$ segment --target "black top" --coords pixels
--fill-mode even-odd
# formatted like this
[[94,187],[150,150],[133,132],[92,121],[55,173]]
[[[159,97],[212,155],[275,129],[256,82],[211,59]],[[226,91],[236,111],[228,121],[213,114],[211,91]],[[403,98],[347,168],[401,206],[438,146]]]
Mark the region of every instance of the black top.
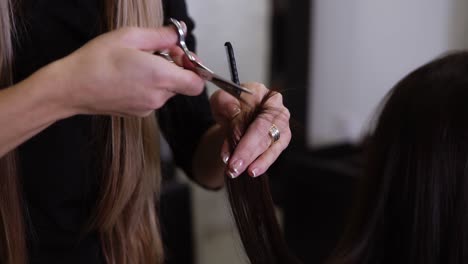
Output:
[[[99,183],[93,164],[93,144],[91,116],[80,115],[57,122],[19,147],[20,163],[24,189],[26,216],[28,227],[29,256],[31,263],[103,263],[100,243],[96,233],[82,237],[82,230],[90,216],[91,210],[95,205]],[[15,50],[16,56],[14,67],[15,81],[20,81],[41,67],[72,52],[97,35],[99,31],[99,0],[24,0],[21,15],[22,19],[18,21],[19,32]],[[196,97],[174,96],[158,113],[161,130],[172,148],[176,163],[191,177],[191,159],[200,137],[213,123],[206,93]],[[169,0],[164,4],[167,16],[186,21],[190,33],[193,29],[193,23],[187,16],[184,0]],[[194,37],[190,36],[188,42],[190,48],[194,48]]]

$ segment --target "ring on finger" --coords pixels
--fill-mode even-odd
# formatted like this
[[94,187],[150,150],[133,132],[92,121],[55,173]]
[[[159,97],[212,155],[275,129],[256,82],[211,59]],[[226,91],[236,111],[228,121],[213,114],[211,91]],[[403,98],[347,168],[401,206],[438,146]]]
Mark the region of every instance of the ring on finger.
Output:
[[276,125],[274,124],[272,124],[270,128],[268,133],[271,139],[271,144],[275,143],[276,142],[280,139],[280,132]]

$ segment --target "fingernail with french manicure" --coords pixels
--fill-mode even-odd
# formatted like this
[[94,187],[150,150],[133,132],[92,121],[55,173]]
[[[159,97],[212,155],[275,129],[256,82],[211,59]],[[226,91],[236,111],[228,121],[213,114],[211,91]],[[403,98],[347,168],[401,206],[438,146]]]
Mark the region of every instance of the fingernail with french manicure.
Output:
[[233,118],[237,116],[241,111],[239,107],[235,106],[237,107],[233,107],[231,111],[230,116]]
[[228,173],[229,177],[233,179],[237,177],[238,176],[234,174],[234,173],[230,171],[226,172]]
[[260,171],[256,168],[252,170],[251,173],[252,177],[256,178],[256,177],[260,176],[259,172]]
[[220,156],[222,157],[222,161],[227,165],[229,160],[230,155],[228,154],[230,153],[224,153]]
[[236,160],[231,166],[231,168],[228,173],[233,178],[235,178],[239,176],[239,173],[241,168],[243,164],[243,161],[241,160]]

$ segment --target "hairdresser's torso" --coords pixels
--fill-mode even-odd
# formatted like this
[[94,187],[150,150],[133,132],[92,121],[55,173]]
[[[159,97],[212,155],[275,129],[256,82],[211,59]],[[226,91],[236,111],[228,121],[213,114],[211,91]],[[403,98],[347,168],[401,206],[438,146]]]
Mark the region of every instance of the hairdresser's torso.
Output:
[[[94,169],[89,166],[92,162],[91,125],[91,116],[76,116],[54,124],[19,147],[19,155],[28,225],[27,235],[30,261],[34,263],[44,263],[50,260],[54,262],[62,261],[65,263],[72,260],[78,263],[91,259],[100,260],[100,245],[97,234],[86,236],[79,242],[79,237],[91,213],[97,195],[98,179]],[[14,71],[15,82],[25,78],[41,67],[74,51],[97,34],[98,10],[97,1],[65,1],[61,0],[35,1],[25,0],[22,7],[22,18],[18,24],[19,39],[16,43]]]
[[[27,228],[27,238],[29,249],[29,258],[32,263],[103,263],[99,238],[96,232],[82,236],[88,223],[97,199],[99,187],[99,170],[97,165],[99,161],[93,136],[93,117],[80,115],[57,122],[19,147],[20,167],[24,191]],[[23,1],[22,17],[17,24],[19,34],[15,52],[14,75],[15,81],[20,81],[41,67],[74,51],[98,34],[100,29],[99,1],[93,0],[25,0]]]

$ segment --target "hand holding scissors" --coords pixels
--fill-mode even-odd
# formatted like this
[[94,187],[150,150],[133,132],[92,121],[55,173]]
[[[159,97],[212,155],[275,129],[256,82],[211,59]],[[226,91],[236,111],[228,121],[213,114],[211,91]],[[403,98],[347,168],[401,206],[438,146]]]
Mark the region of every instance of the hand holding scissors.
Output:
[[[188,49],[185,41],[186,35],[184,28],[181,22],[177,20],[171,18],[170,21],[175,28],[179,38],[178,41],[178,45],[182,50],[187,58],[192,63],[194,67],[192,70],[198,74],[202,78],[207,81],[209,81],[238,99],[240,99],[240,94],[243,92],[250,94],[254,94],[251,90],[243,87],[235,83],[216,74],[210,69],[206,66],[201,63]],[[161,52],[156,53],[162,56],[171,61],[173,60],[167,53]]]

